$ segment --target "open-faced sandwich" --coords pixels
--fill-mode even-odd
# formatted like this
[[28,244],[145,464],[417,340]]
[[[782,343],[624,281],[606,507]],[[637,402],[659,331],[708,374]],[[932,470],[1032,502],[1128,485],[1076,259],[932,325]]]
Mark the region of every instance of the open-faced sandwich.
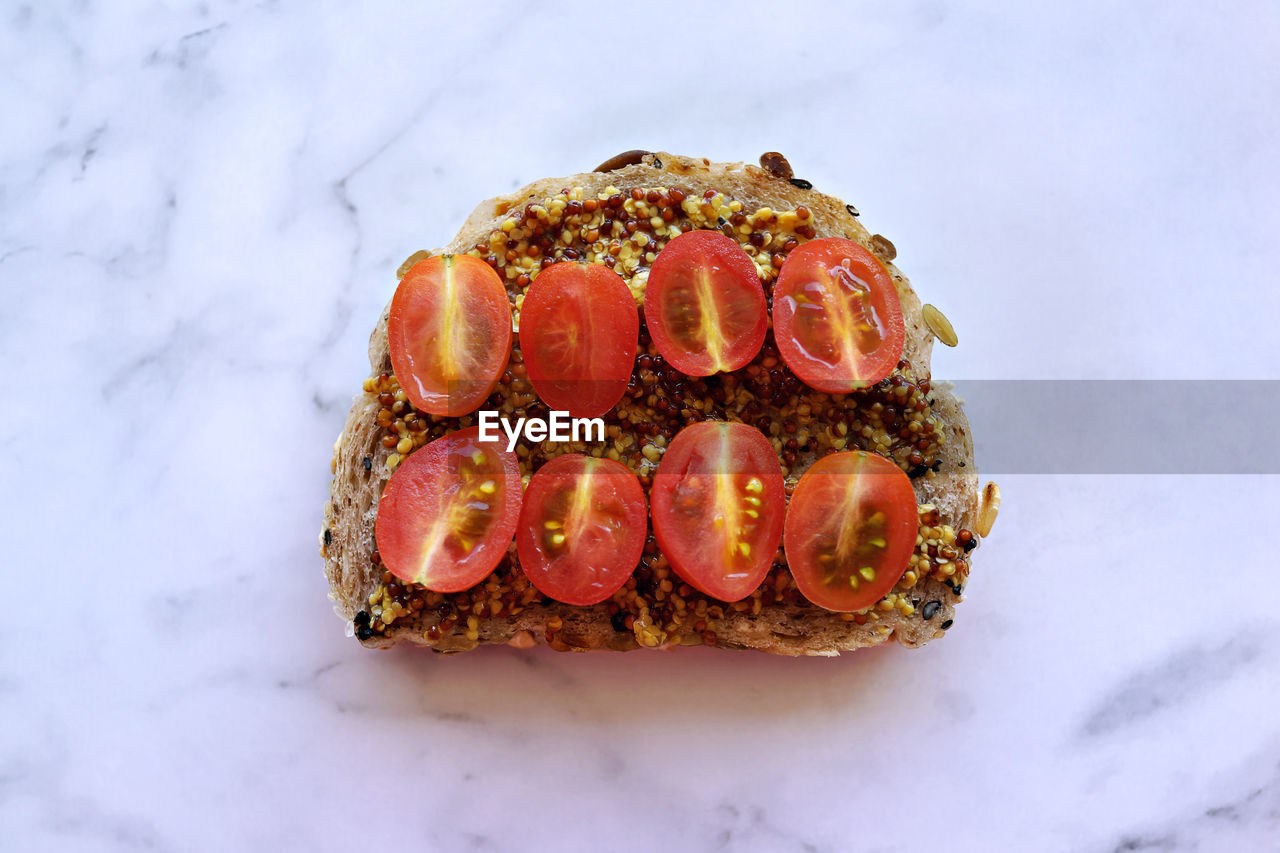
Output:
[[451,653],[490,643],[582,650],[698,645],[824,656],[891,639],[915,647],[949,630],[980,538],[989,532],[1000,498],[994,483],[980,491],[967,422],[955,396],[931,379],[929,361],[934,336],[954,346],[955,335],[942,313],[920,301],[894,264],[894,245],[864,228],[854,207],[816,191],[777,153],[763,155],[760,168],[635,150],[584,174],[544,180],[479,205],[448,247],[412,255],[370,341],[370,372],[335,445],[321,544],[334,605],[361,643],[374,648],[407,641]]

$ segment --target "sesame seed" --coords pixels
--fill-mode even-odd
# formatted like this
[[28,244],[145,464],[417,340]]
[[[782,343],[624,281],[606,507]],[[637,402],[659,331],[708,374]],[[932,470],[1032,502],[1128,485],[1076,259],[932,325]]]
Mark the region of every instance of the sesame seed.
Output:
[[870,237],[870,248],[871,252],[884,261],[893,261],[896,257],[896,249],[893,243],[881,235],[877,234]]
[[976,527],[976,532],[979,537],[985,537],[989,535],[997,517],[1000,508],[1001,496],[999,487],[993,482],[988,482],[983,492],[982,501],[979,517]]
[[949,347],[955,347],[959,342],[951,323],[941,311],[931,304],[925,304],[922,309],[922,315],[926,325],[930,331],[940,342]]

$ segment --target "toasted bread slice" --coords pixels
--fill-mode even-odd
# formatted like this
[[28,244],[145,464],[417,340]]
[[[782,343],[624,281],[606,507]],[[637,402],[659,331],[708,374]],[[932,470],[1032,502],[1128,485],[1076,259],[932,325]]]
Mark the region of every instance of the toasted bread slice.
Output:
[[[959,402],[946,387],[933,386],[928,372],[933,335],[922,314],[921,302],[895,265],[893,244],[864,228],[852,207],[791,177],[784,159],[772,154],[760,160],[770,168],[639,152],[618,168],[544,180],[479,205],[450,244],[431,253],[472,253],[489,259],[506,282],[517,314],[526,274],[539,268],[522,242],[513,262],[502,251],[513,234],[534,243],[537,227],[554,232],[541,243],[556,255],[595,261],[609,258],[640,299],[653,253],[663,243],[663,206],[700,227],[718,227],[741,240],[768,279],[771,255],[814,237],[846,237],[866,246],[883,261],[897,285],[906,325],[904,362],[894,376],[927,405],[925,427],[936,439],[924,465],[908,465],[898,439],[868,414],[877,394],[894,392],[888,385],[834,399],[803,386],[779,405],[757,404],[773,420],[801,418],[801,434],[813,439],[788,455],[787,480],[793,484],[817,455],[844,447],[882,450],[910,468],[920,506],[921,538],[910,569],[890,594],[863,614],[832,613],[799,598],[781,561],[753,597],[732,605],[710,599],[681,585],[652,547],[634,579],[609,602],[589,607],[567,606],[538,595],[521,573],[512,547],[497,572],[474,590],[445,596],[400,583],[377,563],[374,525],[380,496],[400,455],[383,443],[391,433],[384,411],[394,392],[385,310],[369,340],[370,377],[355,401],[334,449],[331,494],[325,510],[321,547],[334,608],[364,645],[383,648],[404,640],[449,653],[487,643],[546,644],[565,651],[703,644],[795,655],[829,655],[894,639],[909,647],[919,646],[949,629],[969,566],[981,501],[969,427]],[[624,431],[613,446],[619,458],[643,476],[653,469]],[[433,419],[432,433],[407,433],[417,445],[444,431],[474,423],[474,418]],[[593,451],[563,446],[521,457],[522,472],[527,478],[539,462],[566,450]],[[745,216],[749,223],[764,222],[755,246],[736,224]],[[636,231],[648,235],[637,245],[622,225],[625,218],[649,223]],[[504,381],[497,392],[521,399]],[[840,423],[823,419],[835,411]]]

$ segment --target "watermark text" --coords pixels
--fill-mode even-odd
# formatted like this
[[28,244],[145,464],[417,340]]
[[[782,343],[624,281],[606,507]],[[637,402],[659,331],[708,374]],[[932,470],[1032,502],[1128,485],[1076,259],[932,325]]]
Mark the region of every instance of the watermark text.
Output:
[[496,442],[506,435],[508,452],[514,452],[517,443],[522,437],[526,442],[537,443],[547,440],[558,442],[603,442],[605,438],[605,425],[602,418],[585,418],[571,417],[568,412],[553,409],[547,418],[530,417],[508,418],[495,411],[487,410],[479,412],[479,441],[484,442]]

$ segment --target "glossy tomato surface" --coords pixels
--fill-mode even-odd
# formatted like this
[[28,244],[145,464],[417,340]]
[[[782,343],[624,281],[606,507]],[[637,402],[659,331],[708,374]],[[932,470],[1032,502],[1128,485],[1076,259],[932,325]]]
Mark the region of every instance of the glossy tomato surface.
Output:
[[479,442],[477,426],[445,435],[408,456],[394,472],[380,499],[375,527],[376,542],[383,564],[397,577],[439,592],[455,592],[470,588],[489,575],[500,562],[516,530],[522,502],[522,483],[516,456],[497,442]]
[[603,265],[560,262],[542,271],[533,281],[524,296],[520,317],[520,343],[530,383],[549,408],[565,411],[578,418],[603,416],[617,403],[626,390],[635,360],[639,327],[639,312],[630,290],[618,275]]
[[620,462],[568,453],[550,460],[533,475],[526,493],[516,539],[519,561],[528,579],[544,594],[569,605],[590,605],[606,600],[627,581],[641,558],[647,531],[647,511],[644,493],[635,475]]
[[512,316],[507,293],[498,274],[483,261],[468,255],[437,255],[412,266],[400,282],[392,300],[387,329],[392,366],[400,384],[415,407],[432,415],[459,416],[473,412],[482,405],[503,373],[510,357],[512,338]]
[[761,584],[771,565],[781,540],[785,499],[784,480],[779,460],[771,444],[759,430],[745,424],[707,421],[687,426],[673,438],[654,476],[651,494],[651,511],[655,537],[664,554],[680,578],[706,594],[725,601],[736,601],[749,595]]
[[916,499],[910,479],[895,463],[877,454],[859,451],[847,451],[824,456],[808,469],[793,491],[785,522],[784,544],[788,565],[799,590],[811,603],[833,611],[858,611],[873,605],[893,588],[905,571],[916,543],[918,520]]
[[740,369],[759,353],[767,331],[767,305],[761,281],[753,261],[736,241],[716,231],[689,231],[674,238],[657,255],[647,280],[644,308],[647,327],[660,354],[677,369],[690,376],[708,376],[718,372]]
[[899,297],[891,277],[881,262],[859,244],[843,238],[826,238],[805,243],[788,254],[773,292],[773,323],[778,349],[789,368],[810,387],[832,394],[847,393],[874,384],[889,375],[902,357],[905,331]]

